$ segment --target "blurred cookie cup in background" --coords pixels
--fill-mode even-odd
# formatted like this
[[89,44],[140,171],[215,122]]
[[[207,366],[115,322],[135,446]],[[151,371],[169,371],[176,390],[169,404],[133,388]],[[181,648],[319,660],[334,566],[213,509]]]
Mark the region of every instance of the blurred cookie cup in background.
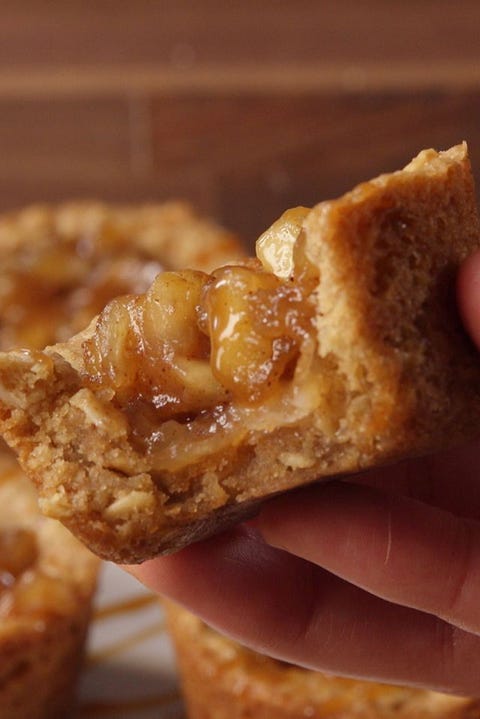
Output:
[[446,695],[431,691],[395,686],[342,678],[301,668],[263,656],[246,648],[214,631],[189,612],[172,602],[165,602],[169,629],[174,642],[182,686],[189,719],[318,719],[478,719],[480,715],[480,701],[473,699]]

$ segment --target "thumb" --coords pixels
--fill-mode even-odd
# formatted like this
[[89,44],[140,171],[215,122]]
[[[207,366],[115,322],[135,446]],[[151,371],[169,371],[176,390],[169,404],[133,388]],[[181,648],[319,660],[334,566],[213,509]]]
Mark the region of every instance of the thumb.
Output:
[[457,284],[457,294],[459,309],[465,327],[478,348],[480,349],[480,250],[478,250],[465,261],[460,269]]

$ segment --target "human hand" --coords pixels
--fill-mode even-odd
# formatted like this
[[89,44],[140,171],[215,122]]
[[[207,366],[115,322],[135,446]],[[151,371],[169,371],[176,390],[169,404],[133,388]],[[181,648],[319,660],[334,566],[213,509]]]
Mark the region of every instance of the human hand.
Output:
[[[258,651],[306,667],[351,676],[475,695],[480,694],[480,441],[467,448],[405,462],[352,477],[349,481],[320,484],[269,501],[252,523],[186,549],[173,556],[155,559],[129,570],[148,586],[186,606],[214,627]],[[466,261],[459,278],[458,297],[465,324],[476,344],[480,347],[480,253]]]

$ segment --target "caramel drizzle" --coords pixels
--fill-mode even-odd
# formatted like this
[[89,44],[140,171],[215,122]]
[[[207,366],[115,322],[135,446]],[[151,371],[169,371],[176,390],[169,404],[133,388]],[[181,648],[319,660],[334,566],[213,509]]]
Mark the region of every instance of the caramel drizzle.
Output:
[[133,647],[155,635],[163,633],[165,629],[164,621],[160,621],[146,627],[142,630],[132,635],[122,639],[117,642],[113,643],[104,649],[91,653],[87,659],[86,665],[91,666],[99,663]]
[[158,602],[158,598],[154,595],[143,595],[118,602],[112,603],[95,611],[93,617],[94,621],[100,620],[120,614],[125,614],[128,612],[133,612],[144,607]]
[[[135,717],[140,712],[149,709],[157,709],[174,704],[182,699],[178,690],[172,690],[163,694],[133,699],[98,701],[91,701],[80,704],[80,717],[103,717],[113,716],[119,712],[130,714]],[[103,649],[89,655],[86,662],[87,666],[93,666],[125,651],[153,636],[165,632],[165,625],[163,621],[159,621]],[[110,604],[97,610],[94,614],[94,621],[100,621],[111,617],[134,612],[159,601],[155,595],[142,595]],[[183,718],[183,710],[179,707],[178,719]]]
[[[85,717],[108,716],[116,713],[120,711],[123,713],[132,713],[135,717],[135,712],[155,708],[161,708],[180,701],[181,697],[178,691],[173,690],[162,695],[131,700],[123,700],[119,702],[111,701],[106,702],[96,701],[85,703],[81,708],[80,716]],[[183,711],[179,709],[178,717],[183,716]]]

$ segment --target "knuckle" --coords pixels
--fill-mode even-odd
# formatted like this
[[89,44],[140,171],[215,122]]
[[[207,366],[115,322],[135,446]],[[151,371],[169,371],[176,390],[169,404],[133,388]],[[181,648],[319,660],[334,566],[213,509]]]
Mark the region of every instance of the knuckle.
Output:
[[438,668],[440,676],[440,690],[450,694],[463,694],[478,696],[480,689],[480,678],[478,660],[480,649],[480,641],[477,636],[464,631],[441,620],[438,620],[436,631],[436,639],[439,645],[435,648],[436,656],[440,657]]
[[443,618],[461,625],[469,620],[465,615],[466,606],[465,598],[472,580],[472,560],[474,548],[474,540],[472,527],[469,522],[457,520],[455,524],[451,541],[451,551],[450,574],[445,590]]

